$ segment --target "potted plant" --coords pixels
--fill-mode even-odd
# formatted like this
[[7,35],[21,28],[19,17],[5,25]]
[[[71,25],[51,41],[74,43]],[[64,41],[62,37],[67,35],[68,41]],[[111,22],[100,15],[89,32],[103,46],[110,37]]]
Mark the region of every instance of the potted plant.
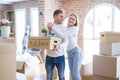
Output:
[[48,29],[45,27],[44,26],[41,30],[41,32],[45,35],[43,36],[47,36]]
[[11,23],[10,21],[6,19],[1,19],[3,20],[0,20],[1,34],[1,36],[4,38],[9,38],[10,31]]
[[2,19],[1,21],[0,19],[0,26],[4,26],[9,27],[11,26],[11,22],[10,21],[6,19]]

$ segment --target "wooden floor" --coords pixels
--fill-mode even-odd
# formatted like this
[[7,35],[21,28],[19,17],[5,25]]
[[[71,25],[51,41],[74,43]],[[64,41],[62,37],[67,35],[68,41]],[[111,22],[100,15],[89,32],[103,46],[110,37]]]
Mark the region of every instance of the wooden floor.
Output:
[[[43,62],[42,64],[36,65],[35,69],[28,74],[25,76],[27,76],[27,80],[46,80],[46,76],[45,65]],[[65,74],[65,80],[69,80],[69,70],[67,62],[66,61]],[[57,79],[52,79],[55,80],[59,80]],[[30,70],[25,70],[28,71]],[[55,76],[55,75],[54,74],[54,76]]]
[[[27,80],[46,80],[46,75],[45,64],[43,63],[39,64],[33,66],[35,66],[32,70],[28,67],[27,66],[25,71],[27,72],[25,72],[26,74],[26,76]],[[69,79],[70,75],[69,77],[70,72],[69,74],[69,69],[67,60],[66,59],[65,73],[65,80],[71,80]],[[93,80],[93,75],[82,75],[82,80]],[[58,80],[58,78],[56,79],[52,79],[54,80]],[[21,79],[20,78],[20,80],[21,80]]]
[[[32,71],[25,76],[27,76],[27,80],[46,80],[45,77],[46,74],[43,62],[42,64],[36,65],[36,68]],[[27,70],[26,71],[27,73]]]

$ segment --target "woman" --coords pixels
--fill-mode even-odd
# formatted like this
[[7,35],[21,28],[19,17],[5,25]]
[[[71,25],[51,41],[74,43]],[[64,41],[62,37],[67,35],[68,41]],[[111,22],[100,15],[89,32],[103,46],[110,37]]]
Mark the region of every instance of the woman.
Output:
[[81,80],[80,71],[82,60],[82,53],[79,47],[77,42],[79,41],[77,41],[79,26],[78,28],[79,24],[78,26],[79,21],[78,23],[78,19],[77,15],[73,14],[71,14],[68,20],[68,24],[67,29],[63,29],[63,31],[56,29],[55,25],[54,27],[52,23],[48,23],[48,28],[53,30],[55,34],[59,36],[60,38],[64,38],[67,37],[68,39],[68,44],[67,49],[68,59],[70,71],[72,78],[72,80]]

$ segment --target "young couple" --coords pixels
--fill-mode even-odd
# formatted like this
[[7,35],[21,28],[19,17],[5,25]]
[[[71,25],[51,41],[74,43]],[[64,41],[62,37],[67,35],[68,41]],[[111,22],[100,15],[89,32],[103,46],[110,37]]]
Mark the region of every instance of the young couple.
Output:
[[68,20],[68,24],[67,27],[64,27],[62,24],[62,23],[64,19],[64,12],[62,10],[58,9],[56,10],[55,10],[53,15],[54,21],[53,23],[49,22],[47,25],[49,30],[54,32],[57,37],[62,38],[63,42],[61,43],[63,44],[55,45],[55,48],[52,50],[48,50],[47,53],[45,65],[46,69],[47,76],[47,80],[52,80],[52,78],[54,66],[56,66],[57,70],[58,70],[58,74],[59,80],[65,80],[64,75],[65,63],[65,59],[64,54],[66,49],[67,51],[68,59],[70,72],[71,74],[72,80],[81,80],[80,71],[82,60],[82,53],[79,47],[78,46],[77,40],[79,27],[78,23],[79,24],[77,15],[73,14],[70,15]]

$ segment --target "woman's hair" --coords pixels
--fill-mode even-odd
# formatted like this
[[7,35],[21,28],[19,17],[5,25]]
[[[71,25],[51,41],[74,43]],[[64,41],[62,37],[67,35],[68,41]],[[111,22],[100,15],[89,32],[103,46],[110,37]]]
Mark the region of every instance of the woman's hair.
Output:
[[75,14],[70,14],[70,16],[75,16],[76,20],[76,24],[75,22],[74,26],[79,27],[79,19],[77,15]]

